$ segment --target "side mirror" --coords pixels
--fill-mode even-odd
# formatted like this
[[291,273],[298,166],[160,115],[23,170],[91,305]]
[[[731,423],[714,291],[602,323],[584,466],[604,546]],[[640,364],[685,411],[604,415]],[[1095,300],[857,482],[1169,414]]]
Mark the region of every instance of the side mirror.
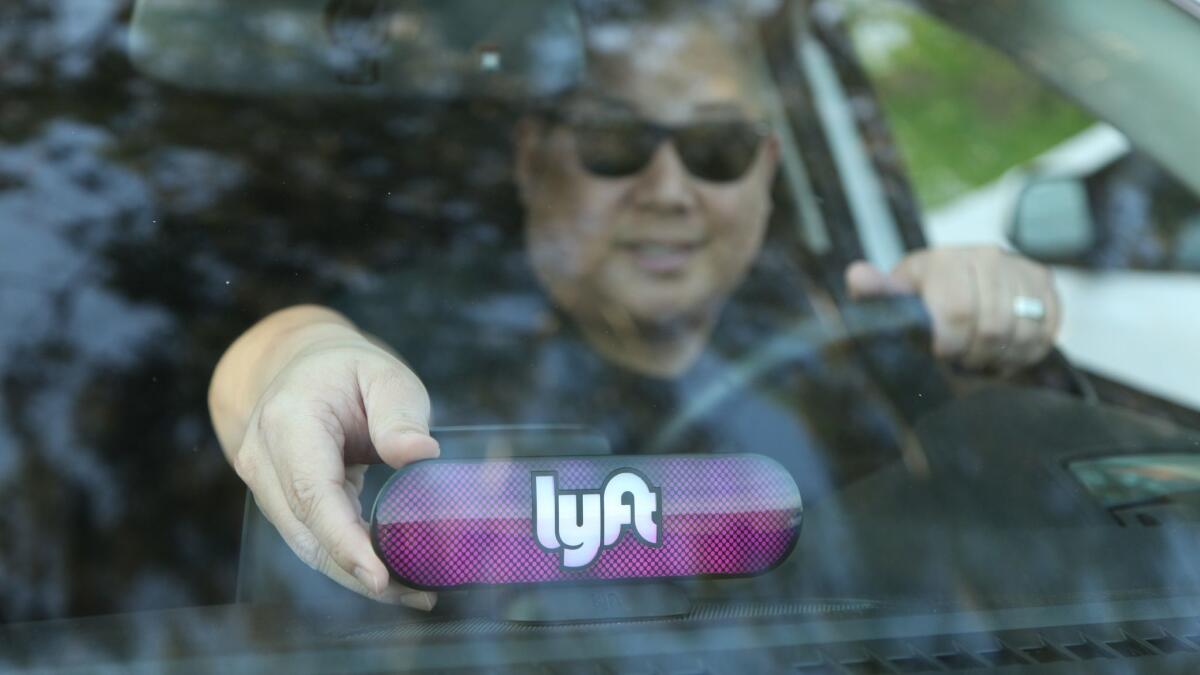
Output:
[[1085,180],[1081,178],[1036,178],[1026,185],[1018,200],[1010,230],[1010,238],[1017,249],[1028,257],[1042,262],[1059,263],[1081,262],[1097,246],[1099,229],[1092,212]]

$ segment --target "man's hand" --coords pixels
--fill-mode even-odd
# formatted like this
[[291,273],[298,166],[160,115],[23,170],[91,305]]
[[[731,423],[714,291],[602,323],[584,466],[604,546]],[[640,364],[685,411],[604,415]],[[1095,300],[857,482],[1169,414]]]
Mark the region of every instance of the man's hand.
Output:
[[397,357],[373,343],[337,315],[319,308],[298,308],[270,316],[237,341],[218,365],[209,398],[213,419],[228,460],[251,491],[259,508],[302,561],[353,591],[383,602],[397,602],[422,610],[432,609],[434,596],[395,584],[373,549],[359,503],[366,464],[382,461],[397,469],[410,462],[439,455],[438,443],[428,433],[430,402],[421,381]]
[[1039,362],[1052,350],[1061,319],[1061,308],[1050,271],[1043,266],[996,247],[964,247],[921,250],[908,256],[888,275],[862,260],[854,263],[846,269],[846,282],[851,296],[856,299],[903,294],[919,294],[927,306],[933,325],[933,351],[938,357],[957,362],[971,369],[996,369],[1006,373]]

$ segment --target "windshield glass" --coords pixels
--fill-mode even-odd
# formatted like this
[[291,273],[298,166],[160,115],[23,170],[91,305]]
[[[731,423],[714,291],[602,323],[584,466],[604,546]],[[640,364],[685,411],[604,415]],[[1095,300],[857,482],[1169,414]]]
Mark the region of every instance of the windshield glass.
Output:
[[[0,9],[0,479],[8,498],[0,516],[0,664],[6,668],[394,672],[727,672],[902,672],[1131,657],[1200,652],[1197,424],[1191,301],[1200,302],[1187,215],[1198,210],[1175,151],[1155,155],[1163,127],[1131,123],[1127,107],[1051,89],[1056,79],[968,40],[994,41],[956,9],[861,1],[731,0],[706,2],[325,0],[23,0]],[[1180,267],[1125,265],[1101,253],[1144,236]],[[1054,257],[1021,247],[1039,237],[1056,242]],[[1019,24],[1020,12],[987,2],[987,11]],[[1051,192],[1075,201],[1030,203]],[[1130,322],[1131,307],[1156,317]]]

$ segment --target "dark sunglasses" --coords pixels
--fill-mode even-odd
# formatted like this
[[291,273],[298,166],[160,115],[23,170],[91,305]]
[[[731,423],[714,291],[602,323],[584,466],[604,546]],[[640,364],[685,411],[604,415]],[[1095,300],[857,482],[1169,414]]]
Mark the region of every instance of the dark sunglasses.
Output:
[[768,132],[766,126],[746,120],[724,120],[702,121],[673,126],[659,124],[633,116],[606,116],[595,118],[563,118],[558,120],[573,132],[578,158],[588,171],[598,176],[615,178],[633,175],[645,169],[662,143],[670,139],[688,172],[700,179],[713,182],[732,182],[744,176],[751,167]]

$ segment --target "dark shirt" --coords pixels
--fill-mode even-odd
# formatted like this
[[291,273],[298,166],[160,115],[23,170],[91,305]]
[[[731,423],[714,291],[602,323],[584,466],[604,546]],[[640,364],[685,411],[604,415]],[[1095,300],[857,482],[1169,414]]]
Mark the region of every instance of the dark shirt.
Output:
[[[899,427],[847,350],[824,346],[802,291],[761,261],[752,276],[725,306],[709,343],[694,364],[673,380],[641,375],[608,362],[589,347],[568,318],[551,305],[517,255],[473,271],[431,268],[398,273],[374,289],[356,293],[335,304],[359,326],[395,348],[419,375],[430,394],[435,426],[554,424],[584,425],[604,435],[614,452],[753,452],[772,456],[790,469],[807,501],[818,497],[898,457]],[[761,359],[764,349],[790,355],[749,375],[745,367]]]

